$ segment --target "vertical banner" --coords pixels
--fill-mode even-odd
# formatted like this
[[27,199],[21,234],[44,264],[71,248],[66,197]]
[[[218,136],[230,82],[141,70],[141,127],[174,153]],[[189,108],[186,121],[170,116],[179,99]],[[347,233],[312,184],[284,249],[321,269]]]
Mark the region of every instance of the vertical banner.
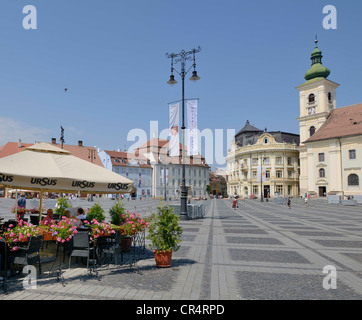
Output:
[[197,114],[198,100],[188,100],[187,103],[187,119],[188,137],[188,141],[187,145],[188,153],[189,156],[197,155],[198,153],[198,142],[197,121]]
[[266,181],[266,166],[258,166],[257,169],[257,182],[261,182],[262,180],[262,182]]
[[170,133],[169,152],[170,156],[179,156],[179,102],[174,104],[169,104],[169,125]]

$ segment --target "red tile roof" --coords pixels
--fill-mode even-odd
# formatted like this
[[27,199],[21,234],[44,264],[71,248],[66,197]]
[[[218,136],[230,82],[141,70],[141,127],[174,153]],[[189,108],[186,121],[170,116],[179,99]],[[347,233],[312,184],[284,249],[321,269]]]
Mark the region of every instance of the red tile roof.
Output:
[[345,107],[332,110],[326,120],[323,124],[316,132],[313,136],[306,140],[305,143],[329,139],[358,135],[362,135],[362,103],[358,104]]
[[[92,147],[83,146],[75,145],[70,145],[64,144],[62,149],[69,151],[72,155],[82,159],[93,163],[103,167],[103,165],[98,155],[96,148]],[[19,148],[18,142],[9,142],[0,147],[0,158],[2,158],[14,154],[23,150],[27,147],[34,145],[34,144],[25,143],[21,142],[21,147]],[[61,144],[55,144],[51,144],[60,148],[61,148]]]
[[152,168],[151,164],[147,164],[148,159],[142,155],[137,156],[133,153],[132,153],[117,151],[104,150],[111,158],[112,165],[115,166],[121,166],[119,167],[129,166],[131,161],[133,161],[137,162],[137,167],[148,168]]

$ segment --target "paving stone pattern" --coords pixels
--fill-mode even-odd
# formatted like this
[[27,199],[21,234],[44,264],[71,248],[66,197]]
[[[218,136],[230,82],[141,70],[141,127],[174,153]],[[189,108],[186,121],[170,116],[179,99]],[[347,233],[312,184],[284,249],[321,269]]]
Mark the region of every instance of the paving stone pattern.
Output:
[[[23,289],[21,278],[14,278],[10,281],[8,294],[0,293],[1,300],[151,300],[233,300],[258,299],[265,300],[308,299],[348,299],[361,300],[362,294],[362,206],[344,207],[336,205],[328,205],[326,200],[312,199],[307,207],[301,199],[293,199],[291,209],[284,205],[254,200],[239,200],[239,208],[233,210],[231,200],[214,199],[201,202],[206,205],[206,214],[203,220],[180,221],[184,230],[181,249],[173,253],[172,268],[156,268],[152,250],[147,248],[133,269],[128,266],[118,266],[111,263],[98,270],[99,276],[90,275],[82,262],[73,262],[70,269],[64,267],[64,277],[66,282],[64,286],[58,281],[55,275],[44,266],[44,272],[38,277],[37,288],[32,290]],[[154,211],[159,203],[156,199],[125,201],[126,208],[147,215]],[[337,270],[337,289],[323,289],[323,281],[327,274],[322,272],[325,266],[335,266]],[[11,216],[8,212],[14,204],[8,199],[0,199],[0,216],[7,218]],[[73,200],[73,206],[89,207],[94,203],[81,200]],[[101,205],[107,212],[115,201],[100,199]],[[55,200],[46,200],[46,208],[55,206]],[[107,213],[106,219],[111,219]]]

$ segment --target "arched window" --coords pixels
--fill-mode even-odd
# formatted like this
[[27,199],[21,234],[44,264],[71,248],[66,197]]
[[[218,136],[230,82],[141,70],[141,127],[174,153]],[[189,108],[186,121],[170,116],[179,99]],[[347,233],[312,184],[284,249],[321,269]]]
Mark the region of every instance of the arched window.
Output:
[[308,102],[311,103],[315,102],[315,95],[314,94],[310,94],[308,97]]
[[359,184],[359,179],[358,175],[354,174],[350,174],[348,177],[348,185],[351,186],[358,186]]
[[310,136],[310,137],[314,135],[315,131],[316,131],[314,126],[311,126],[309,130]]
[[328,101],[331,102],[332,102],[332,96],[331,92],[328,92]]
[[319,176],[320,178],[324,178],[325,176],[325,169],[321,168],[319,171]]

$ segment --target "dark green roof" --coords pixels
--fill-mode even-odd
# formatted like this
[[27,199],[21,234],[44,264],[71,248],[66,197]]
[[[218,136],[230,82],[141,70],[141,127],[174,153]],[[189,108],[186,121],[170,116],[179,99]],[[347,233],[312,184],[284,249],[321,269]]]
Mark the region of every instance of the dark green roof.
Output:
[[311,80],[315,78],[326,78],[330,75],[330,70],[322,65],[322,52],[317,46],[318,41],[316,39],[316,45],[311,55],[312,64],[311,68],[307,71],[304,77],[307,81]]

